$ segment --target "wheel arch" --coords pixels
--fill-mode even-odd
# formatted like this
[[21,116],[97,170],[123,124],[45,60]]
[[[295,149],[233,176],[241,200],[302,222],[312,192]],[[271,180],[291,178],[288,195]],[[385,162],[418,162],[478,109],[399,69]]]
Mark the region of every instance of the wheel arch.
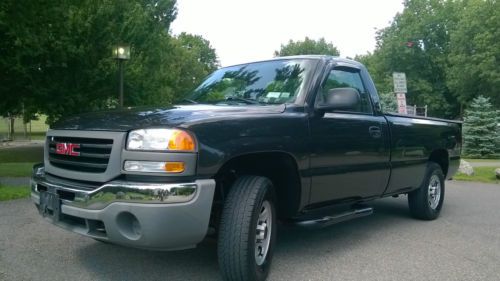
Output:
[[301,203],[302,188],[300,175],[296,159],[288,153],[280,151],[274,151],[270,152],[257,152],[238,155],[228,160],[220,167],[215,176],[217,183],[215,200],[224,200],[232,185],[238,176],[245,175],[250,175],[263,176],[268,178],[272,181],[276,195],[276,205],[279,217],[284,218],[295,215],[299,210]]
[[430,155],[428,160],[436,163],[441,167],[443,174],[446,178],[448,172],[449,164],[449,160],[448,151],[445,149],[438,149],[433,151]]

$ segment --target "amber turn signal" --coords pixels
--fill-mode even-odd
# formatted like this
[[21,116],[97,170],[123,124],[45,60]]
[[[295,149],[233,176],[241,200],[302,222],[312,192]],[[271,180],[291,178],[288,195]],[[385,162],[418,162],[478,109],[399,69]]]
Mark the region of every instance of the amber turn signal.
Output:
[[185,170],[185,166],[184,162],[166,162],[164,167],[166,172],[171,173],[181,173]]
[[[195,151],[195,142],[192,136],[188,133],[184,131],[179,130],[175,130],[171,135],[169,139],[168,145],[168,149],[170,150],[187,151]],[[176,162],[171,162],[174,163]]]

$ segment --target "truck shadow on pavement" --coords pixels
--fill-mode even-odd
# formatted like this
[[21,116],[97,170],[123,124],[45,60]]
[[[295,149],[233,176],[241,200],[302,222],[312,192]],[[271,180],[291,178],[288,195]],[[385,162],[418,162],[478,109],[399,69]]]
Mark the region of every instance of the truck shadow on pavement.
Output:
[[[407,225],[415,224],[415,220],[410,217],[405,197],[397,199],[390,198],[372,202],[375,212],[370,216],[338,224],[327,228],[311,230],[289,225],[278,225],[278,239],[270,279],[282,279],[284,275],[279,275],[281,271],[287,271],[287,275],[293,276],[293,270],[300,271],[301,262],[313,263],[319,262],[324,254],[333,253],[340,258],[352,249],[362,247],[366,243],[374,243],[380,236],[384,236],[386,231],[392,227],[403,228]],[[128,248],[96,242],[87,244],[78,250],[78,258],[91,275],[91,279],[116,280],[220,280],[218,269],[215,238],[208,238],[195,249],[171,252],[156,252]]]

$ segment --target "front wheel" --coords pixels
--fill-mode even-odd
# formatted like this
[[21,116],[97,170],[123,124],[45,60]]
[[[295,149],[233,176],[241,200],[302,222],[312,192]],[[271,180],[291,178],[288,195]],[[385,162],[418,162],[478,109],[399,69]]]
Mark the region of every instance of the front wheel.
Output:
[[254,176],[244,176],[237,179],[230,191],[225,201],[220,224],[218,243],[218,259],[222,274],[225,280],[265,280],[269,272],[276,238],[276,216],[274,204],[274,195],[273,186],[270,180],[264,177]]
[[429,162],[427,168],[424,180],[419,189],[413,191],[408,194],[408,199],[410,211],[413,217],[425,220],[435,220],[439,215],[444,201],[445,185],[444,176],[440,166],[433,162]]

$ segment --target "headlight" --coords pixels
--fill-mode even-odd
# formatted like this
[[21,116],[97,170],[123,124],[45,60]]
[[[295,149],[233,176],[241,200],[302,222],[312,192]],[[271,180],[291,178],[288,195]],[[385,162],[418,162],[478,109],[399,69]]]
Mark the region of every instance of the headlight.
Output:
[[137,130],[134,130],[129,133],[127,141],[127,150],[160,151],[186,151],[195,152],[195,140],[190,134],[185,131],[177,129],[141,129]]

